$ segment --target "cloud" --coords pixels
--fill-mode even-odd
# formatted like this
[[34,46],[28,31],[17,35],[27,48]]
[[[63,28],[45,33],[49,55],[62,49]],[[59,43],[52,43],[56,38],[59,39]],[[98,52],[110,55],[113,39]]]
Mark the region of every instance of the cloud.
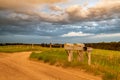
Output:
[[[82,38],[86,37],[85,39],[90,36],[102,37],[104,35],[107,37],[113,34],[114,34],[113,37],[114,37],[116,33],[117,37],[119,37],[120,35],[117,35],[120,31],[120,5],[119,0],[104,0],[95,5],[91,7],[81,6],[77,4],[73,5],[74,4],[67,5],[69,4],[65,3],[66,5],[63,6],[61,2],[61,4],[56,3],[53,2],[55,1],[59,2],[62,0],[37,0],[41,2],[33,2],[36,0],[18,0],[16,3],[15,0],[12,0],[8,2],[8,0],[0,0],[0,36],[3,35],[25,35],[25,36],[29,35],[36,36],[34,35],[45,37],[49,36],[49,37],[62,39],[69,38],[69,39],[73,37],[76,38]],[[50,4],[48,4],[46,3],[50,3]],[[51,4],[51,3],[53,3],[55,4]]]
[[113,34],[109,33],[110,34],[101,33],[103,34],[98,34],[92,37],[93,38],[102,38],[115,37],[119,37],[120,35],[120,33],[111,33]]
[[62,15],[52,14],[48,14],[43,12],[42,14],[42,12],[38,14],[39,18],[40,19],[44,22],[59,23],[60,23],[64,21],[65,21],[65,15],[64,14]]
[[20,8],[18,9],[22,8],[26,8],[27,7],[28,8],[40,5],[41,4],[48,4],[60,2],[64,2],[67,0],[9,0],[11,1],[7,0],[0,0],[0,9],[14,9],[18,8],[16,9]]
[[120,13],[119,15],[120,11],[120,1],[116,0],[115,2],[110,0],[111,1],[107,0],[103,1],[105,0],[102,1],[94,6],[92,7],[87,7],[89,8],[82,7],[78,5],[74,5],[69,7],[65,10],[66,14],[68,14],[68,17],[69,21],[73,22],[80,21],[93,21],[100,20],[98,21],[108,19],[120,18]]
[[62,8],[58,6],[54,5],[49,5],[49,9],[55,11],[62,11]]
[[89,36],[94,34],[85,33],[81,32],[68,32],[70,33],[64,34],[60,37],[73,37],[82,36],[80,37],[85,36]]
[[83,9],[84,8],[78,5],[74,5],[69,7],[66,9],[66,14],[68,14],[68,19],[71,21],[77,21],[82,20],[86,18],[87,18],[88,12],[87,10]]
[[[84,6],[76,5],[68,6],[67,8],[63,8],[59,6],[51,4],[46,7],[43,6],[41,5],[38,6],[37,3],[38,4],[60,2],[63,0],[22,0],[18,1],[14,0],[11,0],[11,2],[8,2],[8,0],[0,0],[0,8],[8,8],[8,10],[11,10],[11,14],[12,13],[16,14],[15,20],[17,18],[22,20],[31,21],[29,20],[34,21],[36,21],[37,20],[41,22],[60,23],[61,24],[69,24],[78,22],[95,21],[99,21],[109,19],[113,19],[120,18],[120,1],[118,0],[114,1],[114,2],[110,0],[103,0],[96,5],[91,7],[88,7],[88,8]],[[43,8],[49,9],[53,11],[45,12],[47,10],[42,11]],[[25,20],[23,16],[19,16],[22,15],[26,15],[26,19]],[[3,9],[2,9],[2,11],[6,11]],[[56,12],[60,11],[59,12],[59,13]],[[38,7],[41,6],[43,7]],[[10,15],[5,15],[8,16]]]
[[120,18],[120,13],[119,15],[120,11],[120,2],[116,3],[112,2],[114,3],[106,3],[100,4],[92,8],[87,9],[89,10],[89,14],[88,15],[91,19],[96,20],[100,20],[109,19]]
[[[81,21],[79,22],[90,21],[99,21],[111,19],[115,19],[120,18],[120,3],[118,2],[112,2],[114,3],[108,2],[107,6],[104,1],[103,3],[99,3],[98,5],[88,8],[83,7],[79,5],[73,5],[68,7],[64,9],[62,9],[62,8],[58,6],[54,6],[54,5],[48,8],[51,10],[55,11],[57,11],[53,13],[38,12],[37,14],[32,13],[34,14],[32,15],[37,15],[40,19],[46,22],[57,23],[61,23],[59,24],[64,23],[68,24],[71,23],[75,23]],[[58,11],[62,12],[61,13],[57,13],[56,15],[56,12]]]

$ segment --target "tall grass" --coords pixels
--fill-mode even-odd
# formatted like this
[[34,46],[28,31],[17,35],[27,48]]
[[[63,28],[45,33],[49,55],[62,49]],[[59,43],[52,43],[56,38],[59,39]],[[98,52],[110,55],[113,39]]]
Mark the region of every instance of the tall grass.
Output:
[[7,46],[0,46],[0,52],[5,52],[10,53],[17,52],[30,51],[38,51],[45,50],[47,49],[40,46],[36,46],[28,45],[9,45]]
[[64,50],[54,49],[49,49],[51,50],[47,50],[40,53],[37,53],[33,52],[30,56],[30,58],[41,60],[43,60],[45,62],[49,62],[51,65],[54,64],[58,63],[58,65],[62,64],[62,63],[67,61],[67,55]]
[[103,79],[104,80],[120,80],[120,52],[118,51],[102,50],[98,49],[94,49],[92,53],[92,65],[88,66],[87,61],[87,57],[85,53],[84,57],[84,61],[83,62],[79,62],[76,60],[77,54],[74,53],[74,58],[72,62],[68,62],[67,59],[67,55],[64,49],[50,49],[52,50],[47,50],[40,53],[32,53],[30,57],[30,58],[44,61],[46,64],[46,62],[50,64],[59,66],[68,67],[72,67],[76,68],[75,67],[86,70],[87,72],[91,72],[95,74],[96,75],[102,75]]
[[[44,48],[40,46],[24,45],[11,45],[9,46],[0,46],[0,52],[11,52],[9,53],[18,52],[29,51],[33,51],[33,52],[30,56],[31,59],[35,59],[43,61],[46,63],[48,63],[52,65],[60,66],[65,67],[70,67],[83,69],[87,71],[87,72],[91,72],[95,74],[96,75],[102,75],[103,79],[104,80],[120,80],[120,51],[104,50],[98,49],[94,49],[91,56],[92,56],[92,61],[91,61],[92,63],[89,67],[87,63],[87,57],[85,53],[84,56],[84,61],[82,62],[78,62],[76,58],[77,58],[77,55],[74,51],[74,58],[72,62],[68,62],[67,59],[67,54],[63,48],[51,48],[53,49],[48,48]],[[41,53],[38,51],[42,51]],[[36,52],[37,51],[39,52]]]

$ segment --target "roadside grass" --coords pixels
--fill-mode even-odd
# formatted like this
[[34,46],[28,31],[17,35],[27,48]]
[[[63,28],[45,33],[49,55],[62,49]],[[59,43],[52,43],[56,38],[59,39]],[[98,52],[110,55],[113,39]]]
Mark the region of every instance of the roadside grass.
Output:
[[[30,45],[10,45],[6,46],[0,46],[0,52],[11,53],[18,52],[31,51],[41,51],[42,49],[42,51],[46,50],[46,48],[44,48],[40,46],[33,46],[33,47]],[[48,50],[49,49],[47,49],[47,50]]]
[[51,49],[47,49],[41,52],[42,53],[37,53],[33,52],[30,56],[31,59],[35,59],[40,60],[46,63],[50,63],[48,64],[53,65],[65,67],[71,67],[76,68],[83,69],[88,72],[94,73],[96,75],[101,75],[103,79],[104,80],[120,80],[120,51],[103,50],[98,49],[94,49],[92,53],[92,63],[89,67],[87,63],[87,57],[85,53],[84,57],[84,61],[83,62],[79,62],[76,60],[77,54],[74,53],[74,58],[72,62],[68,62],[67,59],[67,55],[64,49],[62,48],[53,48]]
[[84,61],[82,62],[78,62],[76,58],[77,56],[78,55],[74,53],[74,58],[72,62],[68,62],[67,59],[67,55],[64,49],[62,48],[52,48],[52,49],[39,46],[25,45],[10,45],[8,46],[0,46],[0,52],[12,53],[17,52],[32,51],[32,54],[30,55],[30,59],[34,59],[44,61],[45,63],[49,63],[51,65],[61,66],[66,68],[67,67],[71,67],[76,68],[83,69],[88,72],[94,73],[96,75],[101,75],[103,78],[103,80],[120,80],[120,51],[104,50],[98,49],[94,49],[92,53],[92,63],[89,67],[87,63],[87,57],[85,53],[84,56]]
[[30,58],[39,60],[43,60],[45,63],[48,62],[52,65],[55,64],[61,65],[63,63],[67,61],[67,56],[65,52],[66,51],[59,49],[61,50],[57,49],[49,49],[51,50],[42,51],[41,53],[37,53],[33,52],[30,56]]

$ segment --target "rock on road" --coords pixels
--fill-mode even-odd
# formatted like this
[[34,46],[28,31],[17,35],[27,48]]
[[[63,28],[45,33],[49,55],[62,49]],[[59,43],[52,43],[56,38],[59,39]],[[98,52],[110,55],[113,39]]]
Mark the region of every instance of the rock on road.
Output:
[[10,54],[6,53],[0,53],[0,80],[101,80],[101,78],[99,77],[94,76],[79,70],[70,69],[66,69],[59,67],[57,67],[46,64],[39,62],[29,60],[29,54],[30,56],[31,52],[17,52],[19,53],[14,53]]

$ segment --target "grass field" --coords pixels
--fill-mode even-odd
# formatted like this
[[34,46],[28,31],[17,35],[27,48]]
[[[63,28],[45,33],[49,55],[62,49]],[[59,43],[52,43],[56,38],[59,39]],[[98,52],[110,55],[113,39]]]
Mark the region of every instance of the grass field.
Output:
[[[87,63],[87,57],[85,53],[84,58],[84,62],[78,62],[76,58],[77,56],[78,55],[74,53],[74,58],[72,62],[68,62],[67,59],[67,55],[64,49],[62,48],[55,48],[49,49],[51,48],[45,48],[38,46],[33,46],[33,47],[29,45],[30,46],[26,45],[16,45],[14,46],[0,46],[0,52],[7,52],[11,53],[15,52],[32,51],[32,54],[30,55],[30,59],[40,60],[46,62],[44,63],[49,63],[51,65],[61,66],[67,68],[65,67],[69,67],[78,68],[84,70],[87,72],[94,73],[95,75],[99,75],[103,77],[103,80],[120,80],[120,51],[104,50],[98,49],[94,49],[92,53],[92,63],[89,67]],[[39,52],[39,51],[43,51],[41,52]],[[38,51],[37,53],[36,51],[37,51]]]
[[88,66],[87,62],[87,58],[86,53],[84,56],[85,60],[84,58],[84,62],[78,62],[76,59],[76,54],[74,54],[74,60],[72,62],[68,62],[67,59],[67,55],[64,49],[60,48],[62,49],[60,49],[56,48],[58,49],[51,49],[43,51],[40,53],[35,53],[33,52],[30,57],[30,58],[44,61],[46,63],[50,63],[48,64],[53,65],[65,67],[71,67],[76,68],[83,69],[88,72],[94,73],[96,75],[101,75],[103,78],[103,80],[120,80],[120,53],[119,51],[103,50],[98,49],[94,49],[92,53],[92,65]]
[[6,52],[10,53],[17,52],[30,51],[41,51],[42,49],[42,51],[47,49],[40,46],[36,46],[28,45],[9,45],[7,46],[0,46],[0,52]]

